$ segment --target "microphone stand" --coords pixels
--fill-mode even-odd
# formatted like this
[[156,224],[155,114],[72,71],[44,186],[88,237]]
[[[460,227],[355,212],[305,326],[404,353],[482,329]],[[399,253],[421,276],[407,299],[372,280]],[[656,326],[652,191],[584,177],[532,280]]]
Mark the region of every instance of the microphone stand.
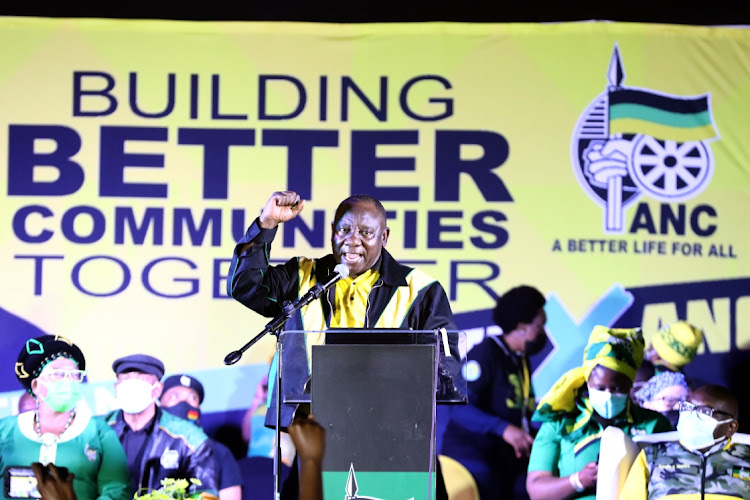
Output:
[[282,344],[282,340],[284,333],[282,326],[281,329],[277,332],[276,355],[277,362],[275,392],[276,401],[275,416],[275,441],[274,464],[274,500],[280,500],[281,484],[281,465],[282,461],[281,438],[281,407],[282,403],[281,398],[281,392]]
[[320,296],[329,286],[333,285],[338,278],[323,284],[317,283],[302,297],[293,302],[284,300],[282,312],[266,325],[264,329],[238,350],[230,352],[224,359],[224,365],[232,365],[241,359],[243,353],[269,332],[277,337],[276,346],[276,358],[277,362],[275,386],[276,406],[275,418],[276,422],[275,429],[276,446],[274,460],[274,500],[280,500],[281,464],[281,410],[282,350],[283,327],[287,320],[291,318],[294,313]]
[[243,353],[264,336],[270,332],[278,336],[277,331],[281,329],[288,319],[297,311],[319,297],[329,286],[333,285],[339,278],[336,278],[324,284],[318,283],[311,288],[303,297],[299,298],[294,302],[284,301],[282,312],[266,325],[264,329],[247,343],[238,350],[230,352],[224,359],[224,365],[230,365],[234,364],[241,358]]
[[276,402],[275,415],[275,441],[274,464],[274,500],[280,500],[281,482],[281,426],[281,410],[282,350],[282,344],[284,333],[283,327],[286,322],[302,305],[297,306],[288,300],[283,303],[283,312],[266,325],[264,329],[238,350],[230,352],[224,359],[225,366],[234,364],[241,358],[243,353],[263,337],[270,333],[276,336],[275,352],[277,361],[275,383],[275,398]]

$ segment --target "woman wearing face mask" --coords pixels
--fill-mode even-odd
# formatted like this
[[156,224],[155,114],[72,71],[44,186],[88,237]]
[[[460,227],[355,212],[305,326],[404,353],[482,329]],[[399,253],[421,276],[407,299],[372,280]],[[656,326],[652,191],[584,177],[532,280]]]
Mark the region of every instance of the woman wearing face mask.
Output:
[[584,351],[582,366],[565,373],[539,403],[532,420],[543,422],[532,447],[528,470],[527,489],[532,500],[595,499],[600,437],[607,426],[617,426],[630,435],[669,431],[671,427],[667,419],[658,413],[630,403],[629,394],[636,371],[643,358],[644,340],[640,329],[612,329],[595,325]]
[[117,436],[103,420],[92,416],[86,405],[79,405],[82,393],[82,383],[85,376],[85,359],[79,348],[63,336],[45,335],[27,341],[21,350],[15,368],[16,376],[25,389],[34,397],[36,405],[34,410],[0,420],[0,472],[8,466],[23,466],[30,467],[32,463],[53,464],[74,474],[73,487],[78,499],[127,499],[132,498],[125,454]]

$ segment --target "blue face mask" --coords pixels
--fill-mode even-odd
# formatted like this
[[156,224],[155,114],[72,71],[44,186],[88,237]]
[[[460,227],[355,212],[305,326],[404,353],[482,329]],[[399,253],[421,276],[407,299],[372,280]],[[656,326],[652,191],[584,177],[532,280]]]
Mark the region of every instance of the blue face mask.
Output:
[[611,419],[620,414],[626,407],[628,398],[628,394],[615,393],[594,389],[589,387],[589,400],[594,410],[601,416],[606,419]]
[[718,438],[714,437],[715,431],[718,425],[731,422],[732,418],[719,421],[713,417],[701,416],[695,411],[683,411],[679,413],[679,419],[676,429],[678,432],[680,442],[687,448],[691,450],[699,450],[710,447],[718,443],[727,439],[725,435]]

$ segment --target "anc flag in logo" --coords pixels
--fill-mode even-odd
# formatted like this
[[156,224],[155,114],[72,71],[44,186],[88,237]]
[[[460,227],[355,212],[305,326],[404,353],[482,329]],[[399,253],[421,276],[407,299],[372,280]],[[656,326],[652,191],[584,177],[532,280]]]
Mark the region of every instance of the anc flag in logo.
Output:
[[659,139],[681,142],[708,140],[717,136],[709,108],[708,95],[687,98],[657,94],[641,90],[621,88],[609,91],[609,134],[644,134]]

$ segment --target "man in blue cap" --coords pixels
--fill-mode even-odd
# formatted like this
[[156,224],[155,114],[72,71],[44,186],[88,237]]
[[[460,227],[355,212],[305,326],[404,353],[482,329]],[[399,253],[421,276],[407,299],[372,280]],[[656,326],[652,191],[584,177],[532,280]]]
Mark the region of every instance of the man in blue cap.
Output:
[[[163,385],[163,391],[160,397],[160,403],[162,410],[192,422],[197,426],[201,426],[201,414],[200,405],[203,401],[205,393],[203,386],[199,380],[187,374],[176,374],[165,378]],[[220,500],[241,500],[243,480],[240,469],[232,452],[227,446],[212,438],[211,445],[219,463],[217,482]]]
[[116,359],[112,366],[117,378],[115,389],[117,402],[121,409],[108,416],[108,423],[116,432],[128,458],[128,465],[134,492],[140,495],[160,488],[162,479],[171,478],[198,479],[201,483],[199,490],[205,493],[205,498],[216,498],[218,494],[217,474],[218,464],[207,436],[201,429],[186,420],[162,411],[155,403],[164,390],[161,381],[164,374],[164,364],[156,358],[145,354],[135,354]]

